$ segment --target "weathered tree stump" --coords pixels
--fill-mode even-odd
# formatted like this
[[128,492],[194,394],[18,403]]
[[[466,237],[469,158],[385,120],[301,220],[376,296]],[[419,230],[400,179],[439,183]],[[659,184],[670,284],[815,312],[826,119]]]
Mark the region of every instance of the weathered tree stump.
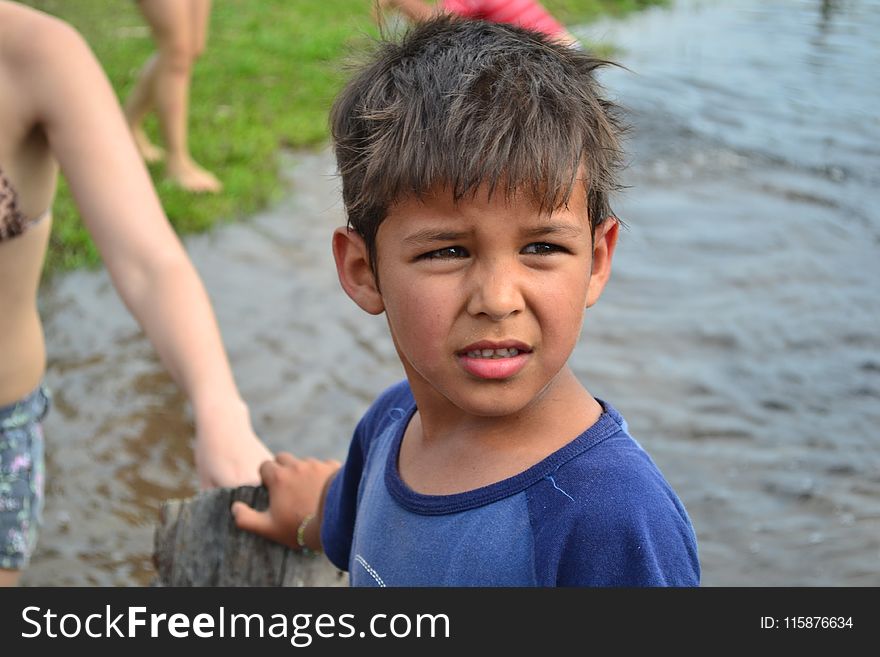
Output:
[[243,486],[235,489],[225,488],[210,490],[188,499],[167,501],[161,506],[159,523],[155,531],[153,559],[158,573],[156,586],[345,586],[348,578],[339,571],[321,554],[306,555],[248,532],[240,530],[235,526],[230,510],[233,501],[240,500],[259,510],[268,508],[268,493],[264,487]]

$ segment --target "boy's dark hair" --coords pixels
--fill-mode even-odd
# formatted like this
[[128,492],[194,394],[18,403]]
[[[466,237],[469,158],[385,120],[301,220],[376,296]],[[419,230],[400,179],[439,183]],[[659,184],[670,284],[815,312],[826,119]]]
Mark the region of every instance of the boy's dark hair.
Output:
[[618,188],[617,177],[621,164],[620,137],[622,130],[617,106],[602,97],[593,72],[608,62],[515,26],[441,16],[415,26],[398,42],[382,42],[370,63],[345,86],[333,105],[330,121],[349,225],[364,238],[374,272],[376,268],[375,236],[392,203],[410,195],[419,198],[444,185],[458,201],[487,183],[490,194],[500,187],[509,195],[526,192],[541,210],[554,210],[566,205],[579,175],[585,186],[591,229],[612,215],[608,193]]

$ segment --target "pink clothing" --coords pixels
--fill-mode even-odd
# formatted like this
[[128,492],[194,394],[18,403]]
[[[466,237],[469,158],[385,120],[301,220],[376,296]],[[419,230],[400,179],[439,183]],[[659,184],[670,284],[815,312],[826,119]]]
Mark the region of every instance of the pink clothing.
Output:
[[549,14],[545,8],[534,0],[441,0],[440,5],[446,12],[465,17],[515,25],[543,33],[551,37],[557,37],[565,32],[565,28]]

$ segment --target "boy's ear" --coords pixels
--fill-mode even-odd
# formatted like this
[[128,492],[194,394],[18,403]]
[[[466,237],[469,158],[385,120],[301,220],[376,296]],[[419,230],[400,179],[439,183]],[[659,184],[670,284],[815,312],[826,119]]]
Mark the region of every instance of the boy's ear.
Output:
[[360,308],[371,314],[380,314],[384,309],[384,304],[373,273],[364,240],[358,233],[348,228],[339,228],[334,231],[332,243],[332,248],[339,280],[342,287],[348,295]]
[[610,217],[594,228],[591,277],[588,286],[586,306],[588,308],[595,304],[598,300],[610,276],[612,260],[618,237],[619,229],[619,222],[615,217]]

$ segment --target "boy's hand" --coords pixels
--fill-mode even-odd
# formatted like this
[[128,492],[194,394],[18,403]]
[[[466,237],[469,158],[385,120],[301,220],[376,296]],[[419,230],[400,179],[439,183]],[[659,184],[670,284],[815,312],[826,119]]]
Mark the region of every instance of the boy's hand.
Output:
[[[258,511],[239,501],[233,503],[231,510],[238,527],[298,550],[297,532],[302,522],[307,515],[316,513],[325,483],[342,465],[336,460],[323,461],[312,458],[303,460],[283,452],[276,455],[275,460],[263,462],[259,469],[261,478],[269,493],[269,508],[265,511]],[[318,517],[314,522],[321,522]]]

